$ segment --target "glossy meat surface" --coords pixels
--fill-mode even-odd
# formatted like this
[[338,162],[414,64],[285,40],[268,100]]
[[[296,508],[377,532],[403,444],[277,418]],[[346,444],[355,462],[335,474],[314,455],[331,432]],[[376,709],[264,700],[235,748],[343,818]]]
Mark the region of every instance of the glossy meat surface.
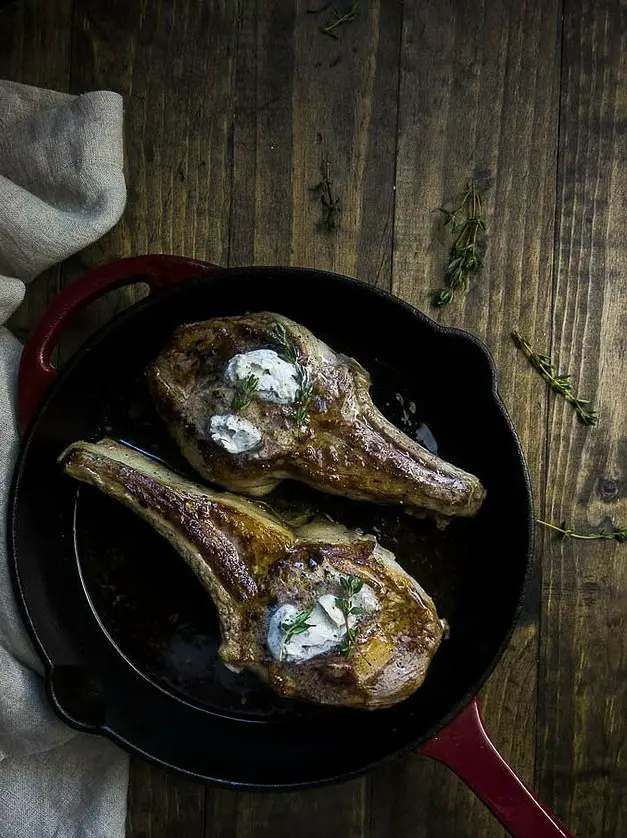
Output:
[[[99,489],[132,509],[168,540],[192,569],[215,603],[220,617],[222,640],[220,656],[230,669],[254,671],[281,695],[321,703],[367,709],[386,707],[405,699],[420,686],[445,631],[430,597],[373,538],[325,521],[293,529],[263,505],[226,493],[213,492],[184,478],[132,448],[107,439],[97,443],[77,442],[64,452],[59,461],[67,474]],[[370,606],[355,619],[355,640],[348,654],[339,647],[300,663],[271,655],[267,643],[269,624],[278,608],[288,603],[303,613],[311,611],[322,596],[332,600],[342,595],[341,579],[357,579],[369,593]]]
[[[148,380],[157,408],[186,458],[203,477],[230,490],[256,497],[266,496],[285,478],[297,479],[317,489],[355,499],[405,506],[409,510],[423,515],[425,510],[440,518],[476,515],[486,493],[477,477],[441,459],[402,433],[380,413],[370,398],[370,375],[356,360],[336,353],[304,328],[279,314],[260,313],[247,316],[222,318],[180,326],[148,371]],[[298,371],[305,370],[311,390],[299,425],[298,409],[302,401],[291,404],[274,403],[256,391],[245,406],[233,408],[235,390],[229,378],[229,363],[239,354],[272,349],[283,357],[286,353],[280,334],[287,340],[287,357],[298,358]],[[250,450],[234,453],[225,450],[212,439],[211,417],[235,414],[253,427],[260,441]]]

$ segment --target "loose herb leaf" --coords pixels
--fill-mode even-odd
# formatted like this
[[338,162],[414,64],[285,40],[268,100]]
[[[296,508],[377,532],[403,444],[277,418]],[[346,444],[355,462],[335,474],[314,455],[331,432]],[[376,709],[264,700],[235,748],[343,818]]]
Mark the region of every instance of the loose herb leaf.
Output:
[[620,543],[627,543],[627,526],[621,527],[615,527],[610,530],[601,530],[587,534],[577,533],[564,522],[559,526],[536,518],[537,523],[556,532],[563,538],[572,538],[582,540],[614,540]]
[[330,177],[330,166],[328,162],[322,164],[322,180],[311,190],[319,197],[322,208],[322,218],[320,226],[328,232],[331,232],[338,227],[341,208],[339,198],[334,194]]
[[336,30],[341,26],[349,23],[353,21],[357,18],[360,8],[360,2],[353,2],[346,12],[342,13],[334,7],[331,8],[331,16],[327,23],[320,28],[322,33],[337,40],[339,36]]
[[283,661],[285,654],[287,645],[292,637],[303,633],[313,626],[307,622],[313,610],[298,612],[292,620],[287,619],[280,623],[280,629],[282,633],[281,645],[279,655],[279,660]]
[[364,613],[363,609],[353,604],[353,597],[360,592],[363,587],[364,581],[358,577],[351,574],[351,575],[340,577],[339,583],[342,595],[335,599],[336,605],[342,613],[344,617],[346,632],[343,644],[340,648],[341,654],[346,657],[350,657],[355,646],[358,635],[358,628],[349,626],[349,615],[359,616]]
[[445,225],[449,225],[454,240],[450,250],[449,261],[445,271],[446,286],[434,294],[433,303],[438,307],[450,304],[454,298],[455,292],[461,289],[467,290],[471,277],[478,273],[482,265],[482,257],[485,250],[486,231],[481,198],[487,187],[480,189],[477,182],[473,180],[469,184],[460,205],[453,211],[440,208],[445,217]]
[[531,364],[550,385],[552,390],[562,396],[567,402],[573,406],[581,423],[587,426],[597,425],[598,419],[596,411],[590,407],[590,400],[577,397],[573,390],[573,383],[570,375],[559,374],[549,355],[534,352],[529,341],[516,330],[512,334],[512,338]]
[[231,409],[236,412],[247,408],[250,404],[259,387],[259,379],[253,375],[249,375],[248,377],[237,384],[231,403]]

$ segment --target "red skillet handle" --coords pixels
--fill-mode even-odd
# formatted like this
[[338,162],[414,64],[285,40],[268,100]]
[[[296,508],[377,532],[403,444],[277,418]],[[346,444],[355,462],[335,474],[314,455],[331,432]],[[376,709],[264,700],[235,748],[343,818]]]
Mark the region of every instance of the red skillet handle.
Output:
[[192,277],[210,273],[218,269],[214,264],[168,255],[154,254],[123,259],[99,267],[89,272],[65,287],[48,308],[34,330],[24,348],[21,359],[18,381],[18,412],[21,429],[26,427],[43,395],[56,376],[56,370],[50,362],[52,351],[70,320],[79,310],[112,289],[144,281],[153,293]]
[[498,752],[492,743],[483,725],[477,700],[473,699],[442,731],[420,747],[419,752],[443,763],[455,772],[491,810],[510,833],[517,838],[572,838],[572,835],[517,777]]

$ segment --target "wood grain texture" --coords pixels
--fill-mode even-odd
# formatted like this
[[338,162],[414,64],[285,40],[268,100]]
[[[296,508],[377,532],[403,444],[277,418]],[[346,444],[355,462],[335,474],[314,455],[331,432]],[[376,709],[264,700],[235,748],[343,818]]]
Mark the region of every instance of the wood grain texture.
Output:
[[[104,4],[96,0],[87,0],[77,5],[73,27],[71,91],[107,88],[121,93],[125,101],[125,151],[128,200],[123,218],[110,233],[66,263],[64,282],[107,260],[147,251],[182,254],[222,264],[227,263],[230,204],[229,142],[233,95],[233,65],[238,12],[236,3],[164,0],[148,4],[140,0],[118,0]],[[145,292],[127,289],[110,294],[107,299],[94,304],[80,317],[63,342],[62,355],[69,355],[88,333]]]
[[[63,92],[68,91],[70,72],[71,28],[73,0],[27,0],[27,2],[14,2],[0,9],[0,77],[24,84],[49,88]],[[14,314],[9,323],[10,328],[22,341],[26,337],[32,326],[61,287],[61,266],[55,266],[42,274],[18,311]]]
[[[548,512],[551,521],[567,521],[583,530],[627,521],[627,403],[624,392],[627,375],[627,258],[624,235],[627,182],[625,131],[627,124],[627,7],[626,3],[568,0],[565,9],[558,185],[558,244],[554,274],[553,355],[574,376],[582,393],[590,396],[599,409],[599,427],[589,430],[577,423],[570,408],[561,400],[551,401]],[[544,540],[543,611],[540,657],[542,702],[538,719],[538,776],[540,792],[569,822],[575,834],[610,838],[627,835],[627,630],[627,557],[625,544],[565,542],[547,535]]]
[[[278,1],[244,5],[237,45],[236,100],[233,128],[233,177],[230,264],[290,264],[312,266],[356,275],[389,288],[391,279],[391,252],[400,9],[396,4],[369,2],[357,20],[342,29],[339,42],[321,34],[320,27],[329,13],[307,14],[310,3],[298,2],[293,5]],[[312,190],[321,179],[321,165],[328,161],[331,178],[341,204],[340,226],[332,235],[320,227],[321,203]]]
[[[560,28],[560,3],[538,0],[522,3],[434,2],[404,4],[399,103],[393,290],[445,324],[465,328],[486,340],[499,369],[500,388],[526,451],[537,503],[542,507],[545,483],[546,403],[544,392],[518,359],[509,333],[515,327],[541,340],[549,336],[555,202],[555,160],[558,131]],[[467,836],[502,835],[504,830],[462,784],[444,768],[417,757],[372,777],[374,836],[384,838],[392,819],[395,836],[431,835],[435,822],[443,835]],[[537,555],[534,575],[520,623],[504,656],[483,692],[483,713],[495,743],[528,784],[533,787],[540,571],[541,556]],[[472,175],[492,177],[493,185],[485,197],[489,236],[484,268],[469,290],[446,309],[433,309],[430,296],[442,283],[451,238],[437,207],[454,204]]]
[[129,791],[127,825],[127,836],[134,838],[189,838],[204,835],[204,796],[198,783],[188,779],[167,774],[133,757],[131,764],[131,781]]

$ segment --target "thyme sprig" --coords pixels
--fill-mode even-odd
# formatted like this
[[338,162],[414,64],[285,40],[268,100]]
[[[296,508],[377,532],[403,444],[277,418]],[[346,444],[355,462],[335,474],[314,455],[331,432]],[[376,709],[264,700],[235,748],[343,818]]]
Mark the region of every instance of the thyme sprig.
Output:
[[259,390],[259,378],[251,374],[237,383],[231,403],[231,410],[236,412],[244,409],[248,407],[252,401],[254,394]]
[[363,608],[354,605],[353,598],[360,592],[363,587],[364,581],[358,577],[351,574],[349,575],[340,577],[341,596],[335,599],[336,605],[342,613],[344,617],[346,632],[343,644],[340,648],[340,651],[344,657],[350,657],[355,647],[358,635],[358,628],[349,626],[349,616],[361,616],[364,612]]
[[598,419],[597,412],[589,406],[592,402],[588,399],[580,398],[575,395],[571,376],[567,374],[559,374],[549,355],[535,352],[529,341],[516,330],[512,331],[512,338],[531,364],[550,385],[552,390],[562,396],[567,402],[573,406],[581,423],[587,426],[597,425]]
[[614,540],[620,543],[627,543],[627,526],[619,527],[615,527],[610,530],[599,530],[595,532],[584,534],[575,532],[571,527],[567,526],[566,522],[562,522],[560,526],[538,519],[536,519],[537,523],[551,530],[557,532],[563,539],[570,538],[584,540]]
[[311,190],[319,197],[322,208],[322,218],[320,226],[330,232],[334,230],[338,227],[341,210],[340,200],[333,191],[332,183],[330,179],[330,164],[326,162],[322,164],[322,180]]
[[320,31],[324,34],[334,39],[338,40],[339,36],[336,30],[341,26],[350,23],[356,19],[360,10],[360,2],[355,2],[343,13],[333,6],[331,9],[331,16],[327,23],[320,27]]
[[309,410],[314,391],[309,370],[303,361],[298,349],[289,339],[285,326],[278,322],[273,325],[272,335],[280,350],[279,354],[286,361],[294,365],[296,369],[296,378],[298,385],[294,405],[294,418],[298,431],[304,430],[308,420]]
[[296,363],[299,385],[295,399],[295,411],[294,415],[296,424],[300,431],[305,427],[307,422],[310,404],[313,396],[313,386],[309,371],[302,363]]
[[274,341],[281,350],[278,354],[286,361],[293,364],[297,364],[299,360],[300,355],[296,346],[290,342],[285,326],[281,322],[276,322],[272,328],[272,336]]
[[285,655],[287,645],[292,637],[303,633],[313,626],[307,622],[313,610],[298,612],[292,620],[286,619],[280,623],[280,629],[282,633],[281,644],[279,652],[279,660],[283,662]]
[[452,211],[441,207],[440,211],[445,215],[445,225],[449,225],[454,239],[449,255],[449,261],[445,271],[446,286],[437,291],[433,299],[434,305],[440,307],[450,304],[457,290],[467,290],[471,277],[478,273],[482,265],[482,257],[485,249],[486,227],[483,216],[482,195],[485,189],[481,190],[475,180],[469,183],[460,205]]

